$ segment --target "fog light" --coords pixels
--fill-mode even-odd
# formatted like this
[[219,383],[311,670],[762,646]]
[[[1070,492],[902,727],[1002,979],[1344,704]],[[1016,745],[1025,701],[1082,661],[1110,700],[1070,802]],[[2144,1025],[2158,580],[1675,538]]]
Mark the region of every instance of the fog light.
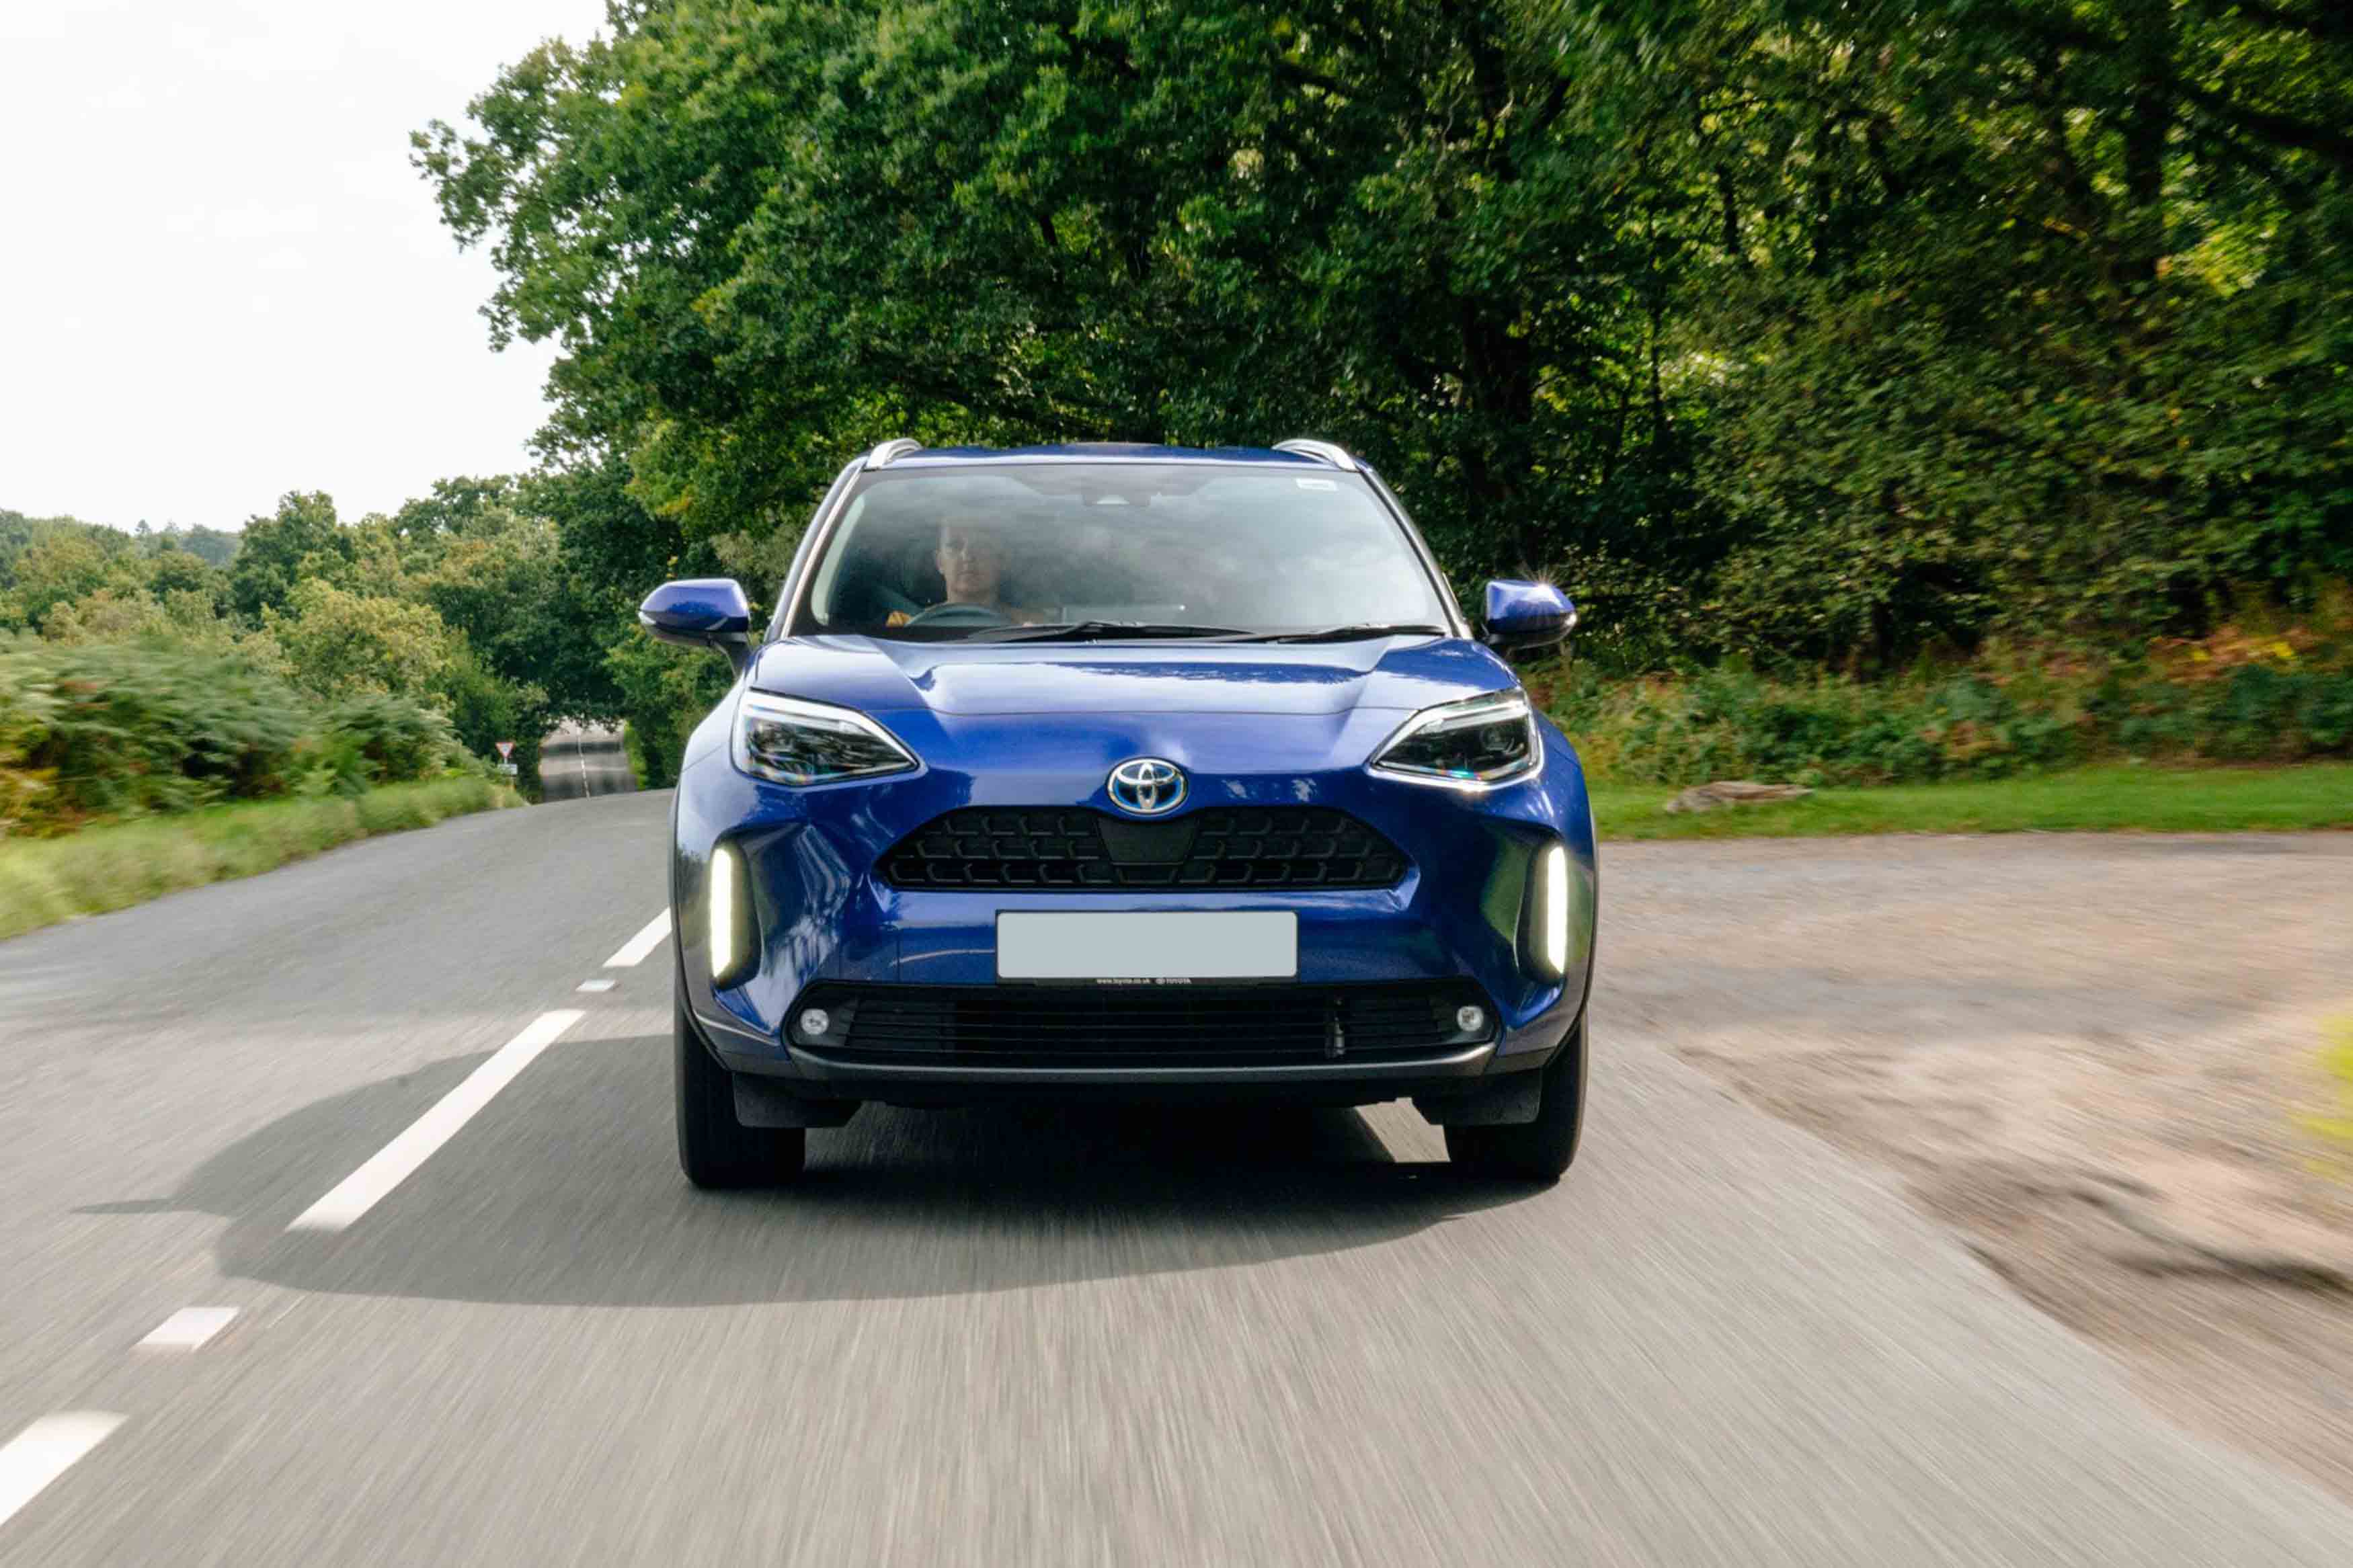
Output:
[[1476,1005],[1466,1005],[1458,1008],[1455,1017],[1459,1032],[1469,1035],[1482,1034],[1486,1029],[1487,1018],[1483,1009]]
[[825,1009],[813,1007],[805,1010],[799,1016],[798,1025],[800,1031],[805,1037],[823,1037],[828,1030],[831,1021],[828,1014]]

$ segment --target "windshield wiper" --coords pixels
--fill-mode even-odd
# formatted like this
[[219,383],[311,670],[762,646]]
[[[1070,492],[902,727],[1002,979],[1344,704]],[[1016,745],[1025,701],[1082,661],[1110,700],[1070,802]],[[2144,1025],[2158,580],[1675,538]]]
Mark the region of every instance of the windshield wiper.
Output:
[[1329,626],[1312,630],[1253,634],[1240,640],[1267,643],[1307,643],[1362,640],[1392,636],[1419,635],[1444,636],[1447,628],[1426,623],[1361,623]]
[[1080,641],[1134,638],[1241,638],[1249,636],[1237,628],[1175,623],[1100,620],[989,627],[962,640],[973,642]]

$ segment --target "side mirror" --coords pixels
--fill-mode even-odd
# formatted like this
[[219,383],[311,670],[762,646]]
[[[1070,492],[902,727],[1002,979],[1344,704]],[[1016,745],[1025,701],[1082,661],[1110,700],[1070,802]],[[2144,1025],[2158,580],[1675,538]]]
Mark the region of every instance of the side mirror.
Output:
[[656,640],[678,646],[711,649],[723,652],[739,675],[750,661],[750,606],[741,585],[731,578],[682,579],[666,583],[649,595],[638,608],[638,621]]
[[1577,612],[1562,591],[1547,584],[1513,580],[1493,580],[1485,585],[1484,643],[1507,657],[1546,647],[1562,641],[1577,624]]

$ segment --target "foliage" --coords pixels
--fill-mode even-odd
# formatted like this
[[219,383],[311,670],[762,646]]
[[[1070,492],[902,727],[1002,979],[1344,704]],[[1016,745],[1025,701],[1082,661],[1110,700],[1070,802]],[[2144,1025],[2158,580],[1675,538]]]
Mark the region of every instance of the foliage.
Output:
[[[38,787],[16,786],[32,822],[185,809],[221,798],[270,794],[285,787],[296,748],[305,735],[304,710],[296,695],[274,678],[235,658],[116,644],[58,645],[19,637],[0,644],[0,701],[7,704],[14,737],[0,763]],[[21,830],[26,819],[0,819],[0,833]]]
[[1872,681],[1816,671],[1768,677],[1735,660],[1686,676],[1618,681],[1584,667],[1532,672],[1529,684],[1577,743],[1589,773],[1599,778],[1677,784],[1735,777],[1813,784],[1864,784],[1996,778],[2107,759],[2280,763],[2353,755],[2353,645],[2298,634],[2247,639],[2228,627],[2200,642],[2160,646],[2138,657],[2105,658],[2081,650],[1996,648],[1967,665],[1926,663],[1906,674]]
[[354,593],[316,576],[297,582],[285,599],[285,609],[264,608],[262,625],[286,651],[301,684],[317,696],[333,699],[362,692],[385,692],[416,697],[427,691],[452,657],[447,628],[431,606],[392,596]]
[[1619,538],[1644,537],[1670,423],[1646,404],[1646,346],[1657,341],[1635,216],[1620,210],[1594,145],[1564,115],[1563,74],[1539,35],[1497,6],[1229,5],[1145,10],[1021,0],[997,5],[682,5],[618,9],[613,38],[534,51],[475,105],[475,129],[431,128],[419,153],[459,237],[491,245],[506,278],[491,308],[497,331],[563,342],[552,444],[616,446],[630,454],[640,495],[697,541],[790,528],[842,455],[882,435],[1263,441],[1303,426],[1357,441],[1421,495],[1430,525],[1466,560],[1541,561],[1606,518]]
[[1408,497],[1457,576],[1546,567],[1609,623],[1596,647],[1628,670],[1741,651],[1879,670],[1993,635],[2204,633],[2243,585],[2293,608],[2353,569],[2353,37],[2317,0],[2221,6],[2203,0],[1669,0],[1636,8],[1552,0],[1103,6],[1082,0],[676,0],[613,7],[608,36],[543,46],[500,75],[461,127],[434,124],[416,140],[450,227],[499,265],[493,331],[559,343],[548,451],[629,479],[647,521],[718,553],[784,544],[839,458],[885,434],[987,441],[1098,437],[1253,443],[1311,429],[1369,453]]
[[0,837],[55,831],[100,818],[183,812],[224,800],[338,790],[430,776],[459,763],[447,718],[409,700],[381,695],[354,698],[329,710],[237,651],[163,641],[63,643],[17,635],[0,637]]
[[359,553],[353,531],[341,526],[332,499],[322,492],[289,492],[271,516],[248,519],[229,576],[230,597],[238,614],[258,620],[268,611],[288,609],[298,584],[307,581],[338,582]]
[[633,759],[645,787],[660,788],[675,784],[685,744],[694,726],[725,692],[729,683],[726,665],[708,653],[680,649],[655,643],[633,631],[617,639],[608,652],[607,665],[620,690],[622,711],[637,749]]
[[459,762],[458,746],[450,722],[443,714],[404,699],[380,693],[365,693],[343,700],[326,711],[323,728],[328,743],[352,747],[365,765],[364,784],[411,782],[437,774]]

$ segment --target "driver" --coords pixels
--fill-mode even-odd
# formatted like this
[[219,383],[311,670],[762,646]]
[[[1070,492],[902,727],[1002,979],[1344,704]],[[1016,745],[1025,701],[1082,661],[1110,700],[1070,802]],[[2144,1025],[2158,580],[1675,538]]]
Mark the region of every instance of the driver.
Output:
[[[945,587],[944,605],[968,605],[994,611],[1016,625],[1037,621],[1037,614],[1008,605],[1003,595],[1008,554],[1001,530],[993,520],[975,511],[946,515],[941,521],[934,562]],[[886,623],[893,626],[906,624],[911,617],[904,612],[892,612]]]

